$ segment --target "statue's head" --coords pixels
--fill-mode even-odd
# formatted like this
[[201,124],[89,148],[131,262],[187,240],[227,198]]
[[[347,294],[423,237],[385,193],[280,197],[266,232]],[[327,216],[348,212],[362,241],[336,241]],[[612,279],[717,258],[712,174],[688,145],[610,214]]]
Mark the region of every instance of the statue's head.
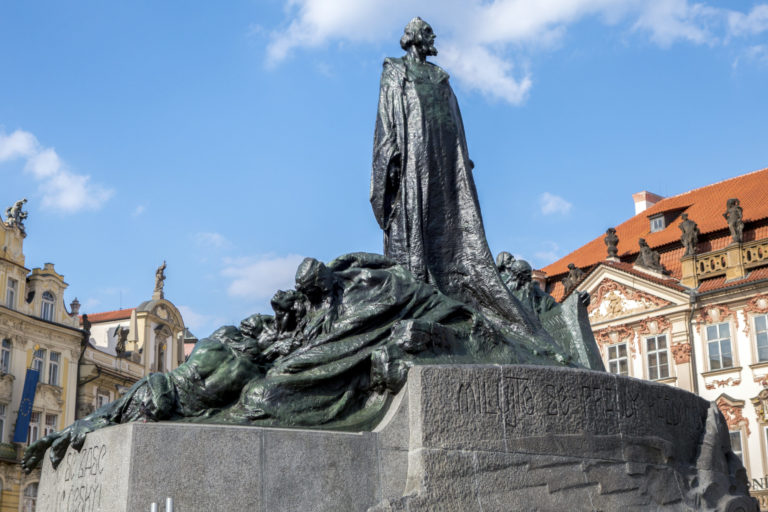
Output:
[[527,261],[518,259],[512,262],[509,269],[514,281],[515,281],[520,285],[526,284],[531,281],[532,275],[532,267]]
[[732,198],[727,200],[727,208],[731,208],[739,205],[739,199],[735,198]]
[[415,47],[419,53],[425,56],[435,56],[438,52],[434,45],[435,35],[430,25],[419,17],[415,17],[407,24],[404,30],[404,35],[401,37],[400,44],[404,51],[408,51],[410,47]]
[[575,268],[576,268],[574,263],[569,263],[567,266],[568,269],[571,270],[575,270]]
[[511,267],[511,264],[515,261],[515,257],[510,253],[506,251],[502,251],[497,255],[496,262],[497,267],[500,271],[507,270]]
[[683,213],[682,216],[681,215],[683,221],[684,221],[688,220],[688,215],[687,213]]
[[607,229],[606,232],[607,235],[613,235],[616,233],[616,229],[613,227],[611,227]]
[[334,280],[333,273],[321,262],[313,258],[305,258],[299,266],[296,273],[296,290],[304,294],[313,302],[318,302],[333,290]]
[[638,241],[639,246],[642,248],[648,247],[648,245],[645,239],[643,238],[639,238]]

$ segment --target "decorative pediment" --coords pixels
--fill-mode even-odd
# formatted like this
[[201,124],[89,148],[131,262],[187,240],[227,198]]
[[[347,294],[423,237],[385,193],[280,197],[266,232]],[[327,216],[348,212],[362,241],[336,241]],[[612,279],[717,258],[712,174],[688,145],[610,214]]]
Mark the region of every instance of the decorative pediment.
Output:
[[754,297],[748,301],[743,310],[744,322],[743,332],[748,336],[750,335],[750,327],[751,323],[749,317],[749,313],[758,314],[763,314],[768,313],[768,295],[762,294]]
[[613,319],[660,308],[672,304],[670,301],[643,291],[629,287],[611,279],[606,278],[600,284],[590,295],[591,299],[588,313],[591,322],[598,322]]
[[661,315],[660,316],[648,317],[641,320],[638,327],[638,333],[642,335],[654,335],[666,332],[670,330],[671,325],[668,319],[665,316]]
[[758,423],[764,425],[768,424],[768,389],[762,389],[756,397],[752,398],[751,401],[755,408],[757,415],[757,419]]
[[743,417],[743,410],[745,403],[743,400],[737,400],[725,394],[721,394],[716,401],[717,407],[723,415],[730,431],[737,431],[744,427],[748,435],[750,435],[749,421],[748,418]]
[[13,384],[15,377],[11,374],[2,374],[0,377],[0,400],[4,403],[10,403],[12,395],[13,388]]
[[730,309],[727,305],[709,305],[700,309],[696,319],[697,322],[705,324],[718,323],[723,322],[734,316],[734,311]]
[[169,318],[169,313],[166,307],[163,304],[159,305],[154,309],[153,314],[159,318],[166,320]]
[[62,388],[42,383],[38,383],[37,390],[34,402],[34,407],[52,411],[60,411],[63,404],[62,393]]

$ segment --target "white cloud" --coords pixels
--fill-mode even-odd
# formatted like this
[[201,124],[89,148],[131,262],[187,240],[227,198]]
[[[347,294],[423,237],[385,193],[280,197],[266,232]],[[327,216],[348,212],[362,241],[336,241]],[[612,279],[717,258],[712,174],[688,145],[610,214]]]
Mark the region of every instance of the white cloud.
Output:
[[17,158],[27,159],[24,168],[38,183],[38,189],[42,196],[42,207],[64,213],[72,213],[82,210],[97,210],[113,195],[114,191],[97,184],[91,183],[90,176],[71,172],[53,148],[42,147],[33,134],[22,130],[17,130],[9,135],[0,132],[0,163]]
[[698,44],[714,44],[717,39],[710,30],[709,26],[722,19],[724,11],[701,4],[691,4],[686,0],[648,0],[646,5],[635,24],[635,28],[647,30],[651,35],[651,39],[661,46],[668,46],[679,40],[685,40]]
[[551,45],[561,39],[569,26],[589,17],[595,17],[609,26],[625,21],[636,31],[646,33],[655,44],[666,46],[678,41],[712,45],[727,39],[726,29],[743,34],[754,34],[766,29],[768,22],[768,5],[758,5],[747,15],[737,11],[712,7],[703,2],[693,2],[689,0],[551,0],[535,2],[528,0],[421,0],[416,10],[411,0],[285,0],[287,23],[282,29],[272,31],[267,49],[267,61],[272,66],[287,58],[295,49],[320,47],[334,41],[358,43],[396,42],[406,22],[416,13],[433,24],[438,35],[437,46],[440,51],[436,61],[445,67],[463,86],[516,105],[524,101],[532,85],[530,73],[521,69],[520,62],[524,62],[526,48],[535,45]]
[[728,12],[728,23],[731,34],[735,36],[739,36],[756,35],[768,30],[768,4],[763,4],[755,6],[748,14],[735,11]]
[[225,249],[231,247],[230,241],[224,236],[219,233],[213,232],[199,232],[193,235],[193,239],[197,245],[207,248]]
[[17,130],[10,135],[5,135],[0,132],[0,163],[19,157],[29,157],[35,154],[38,144],[36,138],[30,133],[19,130]]
[[561,197],[547,192],[540,195],[539,201],[541,213],[545,215],[558,214],[564,215],[569,213],[572,207],[572,204]]
[[134,217],[137,217],[141,215],[145,212],[146,208],[144,205],[137,205],[131,215]]
[[295,272],[304,257],[294,254],[284,256],[266,255],[256,257],[238,258],[228,258],[224,260],[225,266],[221,273],[225,277],[231,280],[227,288],[228,296],[257,300],[269,298],[279,289],[286,289],[293,288],[295,284]]

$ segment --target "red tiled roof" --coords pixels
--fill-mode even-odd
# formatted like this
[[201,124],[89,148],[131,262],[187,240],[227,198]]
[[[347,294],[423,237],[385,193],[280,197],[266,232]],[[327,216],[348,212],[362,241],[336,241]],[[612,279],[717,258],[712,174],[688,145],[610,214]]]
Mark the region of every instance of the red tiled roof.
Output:
[[[630,268],[638,253],[638,238],[645,238],[649,246],[659,251],[661,263],[670,273],[670,278],[681,279],[681,258],[684,250],[680,242],[681,233],[678,227],[681,213],[687,213],[690,219],[696,222],[702,235],[699,240],[699,252],[704,253],[720,249],[732,243],[727,223],[723,216],[728,198],[738,198],[743,209],[743,219],[746,224],[744,236],[745,241],[768,238],[768,222],[753,223],[768,218],[768,168],[699,188],[676,196],[663,199],[648,209],[615,227],[619,240],[618,249],[622,264]],[[572,263],[583,270],[588,271],[598,263],[606,263],[607,253],[603,234],[557,261],[543,268],[552,287],[550,293],[558,300],[562,299],[562,286],[559,282],[568,273],[567,264]],[[649,217],[665,212],[669,217],[667,226],[660,231],[651,234]],[[709,290],[723,279],[712,279],[713,283],[702,283],[699,291]],[[640,273],[643,277],[652,280],[652,276]],[[721,286],[732,286],[723,282]]]
[[[89,314],[88,313],[88,318],[91,323],[97,323],[110,321],[127,319],[131,317],[131,313],[136,309],[134,308],[130,308],[128,309],[124,309],[113,311]],[[80,323],[82,326],[82,314],[80,317]]]
[[703,280],[697,289],[698,293],[702,293],[710,291],[740,286],[744,284],[768,279],[768,267],[761,267],[749,272],[744,278],[727,281],[724,276]]
[[[659,284],[678,291],[684,291],[687,289],[679,284],[678,280],[671,277],[663,279],[634,268],[632,263],[603,261],[598,263],[608,267],[615,268],[622,271],[645,280]],[[564,287],[561,281],[555,281],[549,293],[559,301],[565,298],[564,291]],[[597,265],[585,273],[585,280],[587,275],[596,269]]]

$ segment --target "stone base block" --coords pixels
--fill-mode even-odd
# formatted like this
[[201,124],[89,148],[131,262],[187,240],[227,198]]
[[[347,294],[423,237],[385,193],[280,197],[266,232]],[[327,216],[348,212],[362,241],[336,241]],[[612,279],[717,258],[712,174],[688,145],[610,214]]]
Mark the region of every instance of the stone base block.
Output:
[[176,512],[203,511],[403,511],[626,510],[724,510],[732,512],[757,512],[757,503],[747,495],[745,471],[730,449],[727,428],[716,407],[687,392],[663,385],[597,372],[561,368],[490,366],[424,366],[411,369],[406,387],[395,397],[386,417],[375,431],[358,433],[171,423],[133,423],[90,433],[81,452],[70,449],[58,470],[45,461],[38,497],[40,511],[144,511],[171,496]]

